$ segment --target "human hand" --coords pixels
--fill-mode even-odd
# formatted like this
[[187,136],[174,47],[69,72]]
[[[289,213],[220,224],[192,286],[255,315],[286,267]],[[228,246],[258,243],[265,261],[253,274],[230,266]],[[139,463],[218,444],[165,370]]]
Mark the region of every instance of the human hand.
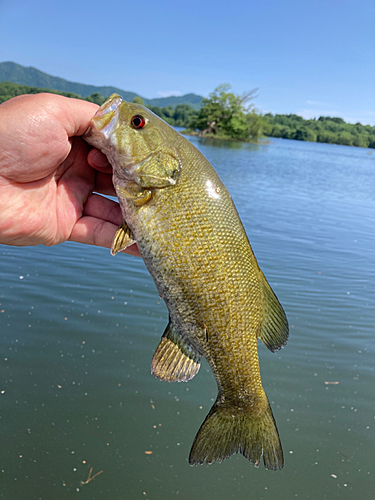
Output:
[[[19,246],[44,244],[50,246],[67,240],[110,248],[117,228],[122,220],[121,211],[118,203],[93,192],[116,196],[112,181],[112,170],[104,155],[96,150],[91,150],[81,137],[99,106],[88,102],[52,94],[35,94],[15,97],[0,105],[0,243]],[[134,244],[125,251],[139,256],[138,248]]]

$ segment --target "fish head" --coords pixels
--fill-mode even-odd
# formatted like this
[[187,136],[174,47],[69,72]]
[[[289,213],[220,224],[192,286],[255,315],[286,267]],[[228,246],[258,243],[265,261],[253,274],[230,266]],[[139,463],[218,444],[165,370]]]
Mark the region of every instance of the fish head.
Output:
[[112,94],[109,98],[97,111],[83,137],[87,142],[101,150],[107,157],[113,167],[116,181],[133,182],[144,188],[163,187],[176,184],[181,165],[181,162],[173,144],[174,135],[180,135],[173,128],[144,106],[139,104],[126,102],[119,94]]

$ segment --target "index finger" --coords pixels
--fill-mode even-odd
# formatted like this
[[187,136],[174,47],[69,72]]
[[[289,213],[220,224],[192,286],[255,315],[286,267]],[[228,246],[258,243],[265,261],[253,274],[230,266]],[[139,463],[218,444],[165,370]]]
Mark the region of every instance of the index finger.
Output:
[[55,96],[62,98],[55,101],[59,108],[57,112],[61,112],[60,116],[64,119],[61,123],[64,127],[69,137],[76,136],[82,136],[88,127],[91,119],[95,114],[99,106],[93,103],[73,98],[68,98],[61,96]]

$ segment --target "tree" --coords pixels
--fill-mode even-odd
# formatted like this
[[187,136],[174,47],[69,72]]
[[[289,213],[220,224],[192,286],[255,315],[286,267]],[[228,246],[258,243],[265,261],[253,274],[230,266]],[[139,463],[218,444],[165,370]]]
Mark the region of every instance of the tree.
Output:
[[137,96],[133,98],[132,102],[137,104],[144,105],[144,102],[142,98],[138,96]]
[[340,133],[336,141],[337,144],[346,145],[350,146],[353,145],[354,139],[353,135],[351,133],[347,132],[343,131],[345,132]]
[[197,118],[192,120],[189,128],[199,130],[201,135],[212,135],[223,138],[230,138],[242,140],[257,140],[262,133],[263,125],[263,117],[255,112],[253,104],[246,106],[247,101],[254,99],[255,89],[240,96],[230,92],[231,86],[228,84],[222,84],[215,89],[209,96],[202,101],[202,107]]
[[355,124],[346,123],[342,118],[326,116],[321,116],[317,119],[304,120],[302,117],[293,114],[285,115],[273,115],[269,113],[264,116],[267,122],[264,131],[266,136],[278,137],[308,141],[312,141],[335,144],[341,144],[351,146],[374,148],[375,140],[375,127],[368,125],[363,125],[359,122]]
[[256,141],[264,134],[265,126],[265,120],[263,116],[259,114],[254,111],[252,111],[246,114],[246,119],[249,129],[249,135],[250,139]]
[[84,100],[86,100],[90,102],[92,102],[99,105],[100,106],[105,102],[106,98],[105,98],[99,93],[93,93]]
[[187,125],[192,119],[197,117],[198,113],[198,111],[193,109],[192,107],[187,104],[179,104],[175,107],[174,114],[175,126],[180,127],[187,126]]
[[293,139],[298,140],[315,142],[316,140],[316,136],[313,131],[304,126],[302,126],[297,129],[294,135]]

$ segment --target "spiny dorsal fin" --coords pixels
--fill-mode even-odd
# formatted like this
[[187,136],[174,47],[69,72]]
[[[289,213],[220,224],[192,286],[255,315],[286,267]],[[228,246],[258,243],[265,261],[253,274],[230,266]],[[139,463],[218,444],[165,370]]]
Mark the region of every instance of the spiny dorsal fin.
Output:
[[186,382],[194,377],[199,370],[200,366],[200,360],[201,356],[188,341],[181,336],[173,324],[169,323],[156,350],[151,362],[151,373],[161,380],[169,382],[182,381]]
[[114,255],[136,242],[135,241],[131,232],[131,231],[124,220],[118,228],[115,234],[111,249],[111,254]]
[[267,348],[273,352],[282,348],[287,343],[289,331],[288,322],[285,313],[281,305],[272,289],[262,273],[261,286],[263,297],[263,319],[258,337],[264,344]]

